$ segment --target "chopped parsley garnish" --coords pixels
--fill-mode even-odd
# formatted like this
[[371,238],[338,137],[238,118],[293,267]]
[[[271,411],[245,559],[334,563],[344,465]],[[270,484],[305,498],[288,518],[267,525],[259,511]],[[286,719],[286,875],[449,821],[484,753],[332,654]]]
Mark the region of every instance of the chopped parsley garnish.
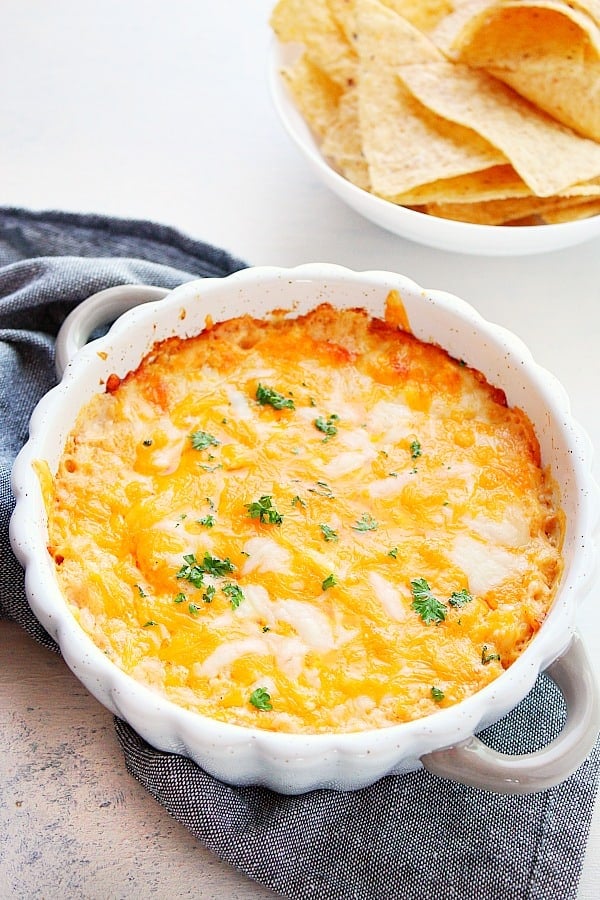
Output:
[[325,591],[334,586],[338,584],[336,576],[332,572],[322,583],[322,590]]
[[431,695],[433,700],[437,702],[441,702],[444,698],[444,691],[434,685],[431,689]]
[[256,501],[245,505],[251,518],[258,518],[261,523],[275,524],[279,525],[283,522],[283,517],[272,504],[272,497],[269,495],[263,495]]
[[334,499],[334,495],[330,486],[326,482],[322,481],[317,481],[316,483],[317,487],[308,489],[311,493],[315,493],[321,496],[326,497],[330,499]]
[[207,586],[206,591],[203,592],[202,597],[204,603],[211,603],[216,592],[216,588],[213,585]]
[[435,598],[432,593],[428,582],[423,578],[419,578],[411,581],[411,586],[413,597],[412,607],[421,617],[423,621],[427,624],[434,622],[439,623],[445,620],[446,616],[446,606]]
[[196,604],[192,602],[190,602],[188,606],[189,612],[193,615],[197,615],[200,611],[201,608]]
[[324,442],[326,442],[336,435],[338,430],[336,424],[339,420],[339,416],[335,414],[331,414],[326,420],[324,416],[319,416],[314,420],[314,424],[317,429],[325,434]]
[[278,410],[286,408],[289,409],[295,409],[294,401],[290,398],[285,396],[276,390],[259,383],[256,390],[256,399],[260,405],[271,405],[274,409]]
[[363,513],[360,519],[352,526],[354,530],[361,532],[372,531],[378,529],[378,523],[371,515],[367,513]]
[[272,710],[271,698],[266,688],[260,687],[254,690],[250,696],[249,702],[259,710],[264,711],[268,711]]
[[142,586],[138,583],[136,586],[138,590],[140,597],[144,598],[148,596],[147,595],[144,590]]
[[173,602],[178,604],[183,602],[186,600],[186,596],[183,592],[179,592],[174,598]]
[[268,625],[264,625],[262,628],[262,632],[265,633],[269,632],[270,630],[270,626]]
[[392,558],[396,559],[398,555],[398,547],[393,547],[388,553],[387,555]]
[[157,622],[152,620],[148,620],[144,625],[143,627],[145,628],[148,627],[155,626],[158,624]]
[[237,584],[229,583],[224,585],[222,589],[225,594],[229,597],[232,609],[237,609],[242,601],[244,600],[244,595],[241,588]]
[[219,440],[209,433],[201,430],[190,433],[190,438],[193,449],[198,450],[203,450],[210,446],[215,446],[219,444]]
[[453,591],[449,599],[449,604],[454,607],[461,607],[465,605],[473,600],[472,596],[467,589],[463,589],[454,592]]
[[177,573],[176,577],[179,579],[183,579],[188,581],[197,588],[203,587],[203,579],[204,571],[202,567],[198,564],[194,554],[188,554],[183,557],[185,563]]
[[208,528],[212,528],[216,523],[216,519],[214,515],[208,513],[208,515],[198,520],[198,524],[202,525]]
[[416,459],[422,455],[422,450],[420,442],[416,439],[411,442],[410,446],[411,458]]
[[498,653],[488,653],[488,646],[484,645],[482,649],[481,660],[482,664],[485,665],[489,664],[492,661],[496,660],[500,661],[501,657]]
[[229,558],[222,559],[212,556],[207,552],[205,552],[202,567],[203,571],[214,576],[221,576],[234,571],[235,570],[235,566]]
[[301,499],[299,495],[295,495],[292,499],[291,504],[292,502],[292,506],[296,506],[299,505],[305,508],[306,506],[306,502]]
[[235,566],[228,558],[223,560],[212,556],[206,551],[202,563],[198,563],[194,554],[188,554],[183,557],[185,565],[181,567],[176,576],[179,579],[183,579],[188,581],[197,588],[203,588],[203,578],[204,574],[209,574],[215,576],[221,576],[235,570]]
[[320,528],[323,534],[323,536],[326,542],[337,542],[339,539],[338,535],[336,531],[326,524],[320,524]]

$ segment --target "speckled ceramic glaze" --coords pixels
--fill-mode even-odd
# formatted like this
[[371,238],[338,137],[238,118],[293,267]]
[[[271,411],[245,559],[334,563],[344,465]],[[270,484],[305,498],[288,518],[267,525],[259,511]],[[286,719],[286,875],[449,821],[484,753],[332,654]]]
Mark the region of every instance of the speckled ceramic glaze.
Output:
[[[57,641],[70,668],[94,696],[157,748],[187,755],[215,777],[234,784],[261,784],[284,793],[298,793],[317,788],[357,789],[387,775],[425,767],[445,777],[497,791],[526,792],[542,789],[567,777],[587,757],[600,728],[598,693],[594,675],[576,629],[578,607],[592,583],[600,505],[598,489],[592,480],[590,442],[572,418],[567,397],[558,382],[534,362],[526,347],[511,333],[487,322],[466,302],[446,293],[426,290],[401,275],[383,272],[358,273],[332,265],[312,264],[293,269],[249,268],[223,279],[192,281],[167,294],[159,288],[123,286],[97,295],[80,305],[65,322],[56,348],[59,365],[67,364],[61,383],[44,397],[32,415],[29,441],[18,456],[12,475],[16,506],[11,523],[11,545],[26,570],[27,597],[36,617]],[[260,317],[278,307],[302,313],[324,301],[340,307],[364,307],[374,315],[383,315],[385,298],[392,288],[400,293],[414,335],[443,346],[450,354],[481,370],[490,382],[504,389],[509,403],[522,407],[535,425],[544,461],[561,487],[567,529],[564,546],[565,569],[553,607],[538,634],[518,660],[493,683],[461,703],[424,718],[384,729],[346,734],[297,735],[266,732],[223,723],[180,708],[120,671],[94,644],[73,618],[59,589],[47,548],[47,523],[41,492],[32,463],[45,458],[54,472],[79,409],[102,385],[112,371],[122,376],[136,367],[154,342],[173,335],[189,336],[202,330],[207,314],[217,321],[246,312]],[[567,722],[558,739],[537,753],[507,757],[489,749],[473,735],[505,715],[525,697],[543,669],[556,681],[567,701]],[[102,318],[113,316],[132,306],[104,337],[75,352]]]

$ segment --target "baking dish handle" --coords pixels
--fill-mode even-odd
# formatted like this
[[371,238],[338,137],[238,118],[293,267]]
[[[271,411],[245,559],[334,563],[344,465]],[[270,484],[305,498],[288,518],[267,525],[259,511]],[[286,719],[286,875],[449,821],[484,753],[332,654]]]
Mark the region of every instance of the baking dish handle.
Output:
[[549,666],[546,673],[555,683],[562,693],[567,709],[567,718],[564,726],[557,738],[541,750],[521,755],[514,755],[497,752],[474,736],[452,747],[432,752],[422,757],[421,762],[430,773],[475,787],[507,794],[524,794],[544,790],[563,781],[583,763],[593,748],[600,730],[600,710],[597,681],[591,663],[579,636],[575,635],[564,654]]
[[94,330],[101,326],[110,324],[123,313],[136,306],[148,302],[162,299],[169,293],[169,289],[144,285],[125,284],[109,288],[93,294],[74,308],[64,321],[57,335],[55,350],[55,365],[58,376],[62,377],[64,370],[76,353],[88,341]]

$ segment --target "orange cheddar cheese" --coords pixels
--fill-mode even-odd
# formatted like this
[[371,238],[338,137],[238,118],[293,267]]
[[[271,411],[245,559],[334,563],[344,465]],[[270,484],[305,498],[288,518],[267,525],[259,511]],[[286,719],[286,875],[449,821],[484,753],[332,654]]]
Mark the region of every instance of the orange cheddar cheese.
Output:
[[48,512],[49,546],[62,592],[79,624],[117,666],[179,705],[229,723],[294,733],[345,732],[392,726],[459,702],[497,678],[526,647],[547,615],[560,574],[563,518],[552,481],[542,465],[536,435],[527,417],[466,363],[410,334],[391,296],[389,320],[372,318],[364,309],[337,310],[325,303],[295,319],[280,311],[261,321],[247,316],[208,325],[197,337],[168,339],[156,345],[134,372],[113,379],[82,409],[55,474],[42,479]]

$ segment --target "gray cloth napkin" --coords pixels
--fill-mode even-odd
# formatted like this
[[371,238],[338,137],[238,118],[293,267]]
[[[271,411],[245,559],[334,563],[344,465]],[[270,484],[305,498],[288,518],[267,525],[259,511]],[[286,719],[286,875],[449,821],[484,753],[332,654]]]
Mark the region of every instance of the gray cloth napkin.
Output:
[[[173,816],[216,854],[257,881],[293,900],[526,900],[567,900],[576,894],[599,775],[600,753],[598,746],[584,765],[561,786],[529,796],[500,796],[441,780],[424,771],[384,778],[371,787],[355,792],[316,791],[291,798],[260,787],[233,788],[216,780],[186,758],[154,750],[122,720],[115,720],[116,733],[130,771]],[[121,283],[149,283],[169,288],[195,277],[225,275],[245,265],[222,250],[191,240],[174,230],[151,223],[52,212],[44,213],[0,209],[0,460],[0,614],[17,620],[34,638],[56,651],[56,645],[34,618],[25,600],[22,573],[8,545],[8,523],[13,504],[8,480],[14,456],[27,437],[27,425],[34,403],[54,384],[53,349],[57,329],[72,307],[94,291]],[[526,752],[540,747],[558,733],[566,716],[561,694],[544,674],[517,710],[479,736],[505,752]]]

